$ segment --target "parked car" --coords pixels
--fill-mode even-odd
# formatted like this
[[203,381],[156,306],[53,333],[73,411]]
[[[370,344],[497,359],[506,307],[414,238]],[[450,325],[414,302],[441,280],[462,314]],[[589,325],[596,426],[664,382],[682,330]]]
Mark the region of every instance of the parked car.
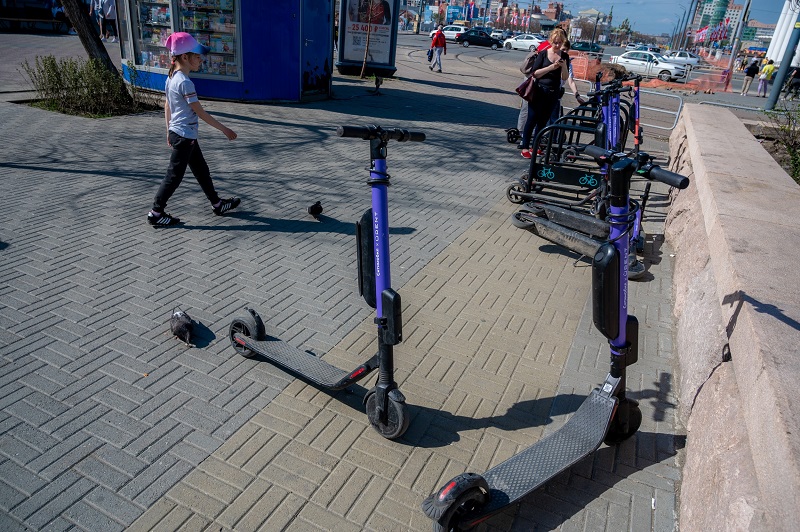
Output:
[[503,44],[504,48],[509,49],[532,51],[536,49],[540,45],[542,41],[531,34],[524,34],[505,40]]
[[642,44],[643,45],[638,45],[636,49],[638,51],[646,51],[653,52],[659,54],[661,53],[661,48],[658,47],[654,45],[650,45]]
[[501,40],[503,39],[504,31],[499,29],[493,29],[490,34],[491,37]]
[[677,64],[670,61],[657,53],[636,50],[623,53],[619,56],[612,57],[611,62],[625,67],[629,72],[641,75],[645,77],[656,77],[662,81],[685,80],[687,69],[685,65]]
[[587,53],[591,55],[602,55],[605,49],[596,43],[591,43],[587,41],[578,41],[572,44],[571,49],[578,52],[583,52]]
[[[447,40],[455,40],[457,36],[467,31],[466,27],[458,25],[449,25],[443,27],[443,32]],[[437,30],[435,29],[430,32],[430,37],[433,37]]]
[[496,50],[502,47],[503,43],[499,40],[490,36],[489,34],[483,31],[473,29],[458,35],[455,39],[457,43],[461,43],[464,47],[468,47],[472,45],[492,47],[490,48]]
[[663,55],[666,59],[673,63],[680,64],[684,64],[688,65],[697,66],[701,61],[700,57],[690,52],[683,50],[676,50]]

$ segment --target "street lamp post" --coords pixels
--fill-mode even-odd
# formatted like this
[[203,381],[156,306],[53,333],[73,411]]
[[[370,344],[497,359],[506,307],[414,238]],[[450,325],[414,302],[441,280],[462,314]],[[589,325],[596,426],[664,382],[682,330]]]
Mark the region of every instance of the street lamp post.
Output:
[[418,17],[417,24],[415,30],[415,34],[420,34],[420,28],[424,20],[424,16],[426,4],[426,0],[420,0],[418,7]]
[[596,18],[590,43],[590,50],[591,48],[591,44],[594,44],[597,27],[599,20],[600,13],[598,12],[596,16]]
[[686,7],[682,5],[678,5],[683,11],[678,17],[677,25],[674,31],[673,36],[670,42],[671,49],[675,49],[677,47],[678,39],[678,32],[681,31],[682,26],[684,17],[688,11]]

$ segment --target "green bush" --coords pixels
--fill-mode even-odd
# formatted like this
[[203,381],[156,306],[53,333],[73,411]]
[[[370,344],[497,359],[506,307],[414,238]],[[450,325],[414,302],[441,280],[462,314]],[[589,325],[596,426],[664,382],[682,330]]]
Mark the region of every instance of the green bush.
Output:
[[785,107],[777,110],[768,111],[767,115],[771,121],[775,136],[775,142],[787,151],[789,171],[792,178],[800,185],[800,108],[793,108]]
[[69,58],[57,60],[54,56],[36,56],[33,66],[26,60],[21,66],[37,93],[37,106],[67,114],[95,117],[115,116],[157,109],[160,96],[141,87],[138,81],[140,77],[132,63],[127,63],[131,73],[132,84],[127,84],[120,74],[108,71],[99,60],[93,59],[85,60]]

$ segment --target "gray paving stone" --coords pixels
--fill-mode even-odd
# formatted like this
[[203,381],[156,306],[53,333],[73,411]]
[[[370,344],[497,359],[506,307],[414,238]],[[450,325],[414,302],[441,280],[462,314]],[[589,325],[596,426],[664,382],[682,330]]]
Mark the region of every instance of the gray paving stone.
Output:
[[[6,143],[14,156],[4,164],[4,184],[24,192],[15,208],[30,215],[25,223],[15,212],[0,212],[7,244],[0,261],[0,452],[25,486],[1,485],[0,528],[58,529],[213,529],[266,530],[323,528],[332,522],[344,529],[423,529],[430,525],[418,509],[419,499],[455,473],[496,463],[562,423],[604,375],[607,355],[583,309],[588,288],[585,265],[573,266],[571,257],[539,251],[541,242],[508,226],[503,182],[525,166],[503,147],[502,124],[514,122],[516,100],[492,78],[519,78],[512,72],[495,72],[489,77],[464,61],[456,68],[447,86],[432,85],[414,57],[399,54],[400,79],[387,81],[391,97],[362,98],[363,82],[336,76],[335,85],[346,98],[297,106],[254,106],[221,102],[203,102],[241,134],[235,145],[209,134],[203,144],[219,190],[243,196],[243,206],[234,216],[214,217],[190,179],[178,191],[169,205],[188,225],[164,232],[147,227],[142,217],[164,171],[163,118],[158,112],[96,121],[0,102],[0,123],[18,134]],[[429,131],[429,143],[392,147],[391,230],[394,282],[403,295],[406,342],[397,348],[398,378],[413,410],[412,426],[401,444],[388,444],[370,431],[358,402],[363,389],[330,397],[267,364],[235,355],[227,340],[227,326],[244,305],[259,309],[269,328],[287,342],[348,362],[374,352],[374,324],[355,287],[353,225],[366,206],[364,142],[333,138],[333,125],[366,119]],[[674,394],[660,376],[671,372],[670,261],[649,265],[658,281],[635,287],[647,349],[635,378],[649,419],[638,444],[584,463],[554,481],[559,497],[545,490],[545,504],[534,496],[487,523],[484,530],[526,530],[551,526],[613,529],[629,522],[631,531],[669,526],[669,499],[665,496],[655,526],[649,512],[651,492],[675,490],[677,445],[662,432],[672,429]],[[230,462],[254,483],[238,482],[226,497],[216,497],[213,482],[182,492],[182,479],[209,464],[210,454]],[[177,303],[205,326],[204,345],[188,349],[170,336],[166,320]],[[19,42],[24,55],[54,42],[37,35],[0,34],[0,50]],[[441,115],[465,117],[458,128],[443,125],[419,104],[434,99]],[[326,219],[312,222],[304,213],[309,197],[324,197]],[[97,225],[78,227],[78,212],[102,203]],[[58,36],[59,53],[84,55],[76,39]],[[126,156],[110,158],[87,147],[108,141]],[[461,164],[462,172],[431,163],[420,173],[420,160]],[[304,150],[304,158],[284,156],[295,148]]]

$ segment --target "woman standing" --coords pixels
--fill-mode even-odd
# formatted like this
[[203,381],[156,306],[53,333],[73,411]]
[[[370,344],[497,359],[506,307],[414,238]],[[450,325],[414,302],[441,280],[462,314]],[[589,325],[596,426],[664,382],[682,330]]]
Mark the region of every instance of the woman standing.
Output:
[[546,125],[552,114],[555,105],[557,105],[562,81],[568,80],[568,54],[563,52],[562,48],[567,39],[566,33],[560,28],[556,28],[550,33],[549,38],[550,47],[544,52],[538,55],[532,67],[532,76],[537,80],[538,88],[535,98],[529,105],[528,115],[523,133],[522,142],[524,148],[521,153],[522,157],[530,159],[532,155],[530,148],[531,138]]

